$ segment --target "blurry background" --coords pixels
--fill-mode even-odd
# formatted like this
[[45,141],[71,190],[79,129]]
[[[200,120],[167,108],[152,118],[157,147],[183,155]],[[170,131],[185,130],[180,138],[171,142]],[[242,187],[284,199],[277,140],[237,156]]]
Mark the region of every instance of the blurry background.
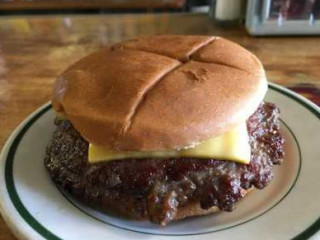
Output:
[[207,12],[209,16],[218,22],[230,25],[240,24],[246,22],[246,26],[249,32],[253,35],[260,35],[299,34],[319,34],[320,30],[319,24],[320,12],[320,0],[0,0],[0,15],[6,15],[29,14],[93,14],[128,13],[141,13],[188,12]]
[[108,10],[108,11],[131,10],[129,11],[138,10],[147,10],[147,11],[159,9],[164,9],[169,10],[178,9],[183,10],[187,5],[187,0],[1,0],[1,10],[9,12],[32,12],[42,11],[51,12],[56,11],[56,12],[68,10],[74,12],[90,12],[97,11],[102,12]]

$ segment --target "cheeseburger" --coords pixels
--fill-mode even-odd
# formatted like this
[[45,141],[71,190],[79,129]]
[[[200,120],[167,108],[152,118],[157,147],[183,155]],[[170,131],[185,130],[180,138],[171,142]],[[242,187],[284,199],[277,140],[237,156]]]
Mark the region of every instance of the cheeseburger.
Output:
[[52,104],[57,116],[55,121],[56,129],[46,150],[45,165],[53,181],[62,189],[78,200],[87,205],[103,211],[134,219],[147,219],[154,223],[165,225],[173,221],[192,216],[208,214],[220,210],[229,212],[233,210],[236,202],[243,198],[254,188],[261,189],[267,186],[273,178],[273,165],[281,163],[284,156],[283,139],[279,132],[279,111],[274,104],[262,102],[267,90],[267,81],[262,64],[253,54],[235,43],[219,37],[203,36],[150,36],[126,41],[101,50],[81,59],[63,72],[56,80],[53,92]]

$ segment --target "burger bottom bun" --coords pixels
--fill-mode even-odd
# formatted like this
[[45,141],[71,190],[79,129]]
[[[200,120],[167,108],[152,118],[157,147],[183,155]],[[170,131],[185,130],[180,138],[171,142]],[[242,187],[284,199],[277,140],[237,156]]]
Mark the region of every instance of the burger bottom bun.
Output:
[[[197,216],[206,215],[220,211],[218,207],[214,206],[208,209],[202,209],[199,202],[189,202],[184,206],[178,209],[177,213],[173,220],[175,221],[183,219],[188,217]],[[253,191],[254,187],[252,187],[246,190],[242,189],[244,198],[245,196]]]
[[[124,201],[115,200],[103,201],[99,203],[86,202],[85,204],[105,213],[110,214],[114,217],[126,218],[131,220],[148,221],[148,214],[142,216],[138,214],[134,209],[134,204],[135,200],[129,195],[127,195]],[[199,201],[191,201],[182,207],[179,207],[175,215],[170,222],[176,221],[190,217],[201,216],[206,215],[221,211],[216,205],[208,209],[202,209]],[[243,197],[252,192],[254,188],[253,186],[246,190],[242,188]],[[166,223],[159,223],[161,225],[165,227]]]

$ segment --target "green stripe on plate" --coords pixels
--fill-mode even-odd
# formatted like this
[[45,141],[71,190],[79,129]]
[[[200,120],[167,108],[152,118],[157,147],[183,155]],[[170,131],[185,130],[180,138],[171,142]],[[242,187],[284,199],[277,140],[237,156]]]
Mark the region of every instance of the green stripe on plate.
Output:
[[37,221],[28,211],[23,204],[16,190],[13,177],[13,163],[16,151],[22,138],[27,131],[37,119],[38,119],[52,107],[49,105],[44,108],[28,121],[22,129],[18,134],[10,147],[7,157],[5,167],[5,179],[8,192],[11,199],[16,209],[25,221],[35,230],[40,234],[47,239],[58,240],[62,240],[62,239],[53,234]]
[[[269,85],[269,89],[270,88],[278,92],[283,94],[292,99],[309,110],[311,112],[319,119],[320,119],[320,113],[319,109],[314,108],[312,105],[308,104],[308,102],[297,97],[291,93],[287,91],[273,85]],[[315,222],[301,233],[294,237],[293,240],[303,240],[308,239],[320,230],[320,216]]]

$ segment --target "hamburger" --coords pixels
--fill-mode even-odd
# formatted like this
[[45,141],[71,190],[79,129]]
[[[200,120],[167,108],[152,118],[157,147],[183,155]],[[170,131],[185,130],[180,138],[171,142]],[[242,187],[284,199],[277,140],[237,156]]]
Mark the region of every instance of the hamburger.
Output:
[[262,189],[268,185],[273,177],[273,166],[282,162],[284,155],[283,145],[284,141],[279,131],[279,110],[274,104],[263,101],[267,88],[267,81],[262,64],[254,55],[237,44],[220,37],[208,36],[152,36],[133,39],[110,46],[81,59],[64,71],[55,82],[52,98],[52,104],[57,116],[55,120],[56,128],[46,151],[45,166],[55,184],[81,202],[102,211],[133,219],[146,219],[163,226],[173,221],[188,217],[220,211],[233,211],[236,202],[245,197],[253,188]]

